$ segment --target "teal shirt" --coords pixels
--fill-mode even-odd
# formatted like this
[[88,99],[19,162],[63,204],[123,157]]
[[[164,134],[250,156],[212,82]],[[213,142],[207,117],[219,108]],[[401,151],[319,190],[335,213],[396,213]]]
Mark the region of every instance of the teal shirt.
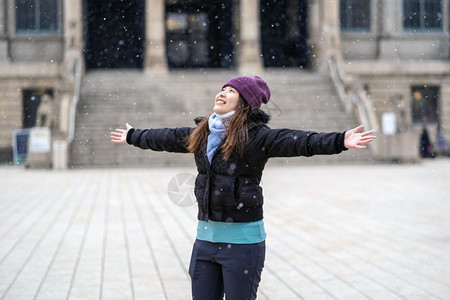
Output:
[[249,244],[258,243],[264,241],[266,237],[263,220],[252,222],[239,223],[217,222],[212,221],[199,221],[197,229],[197,239],[200,240],[218,243],[245,244]]

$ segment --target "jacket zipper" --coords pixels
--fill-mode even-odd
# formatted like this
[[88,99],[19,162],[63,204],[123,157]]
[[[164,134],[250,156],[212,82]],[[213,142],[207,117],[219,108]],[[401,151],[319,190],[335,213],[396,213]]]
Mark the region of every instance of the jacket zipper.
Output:
[[[203,147],[204,158],[206,161],[208,167],[207,170],[207,178],[208,176],[207,183],[207,187],[206,185],[207,192],[203,200],[204,200],[203,206],[206,216],[204,221],[208,221],[210,218],[210,189],[211,187],[210,180],[212,176],[212,163],[218,154],[224,142],[223,138],[220,144],[216,150],[212,158],[210,163],[208,158],[206,148],[207,150],[207,146]],[[205,200],[206,197],[206,202]]]

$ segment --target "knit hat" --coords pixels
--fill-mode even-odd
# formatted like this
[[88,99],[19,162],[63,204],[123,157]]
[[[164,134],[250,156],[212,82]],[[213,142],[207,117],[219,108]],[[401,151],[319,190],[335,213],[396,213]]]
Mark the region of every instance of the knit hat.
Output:
[[234,87],[249,105],[252,109],[260,107],[262,103],[268,103],[271,95],[270,90],[266,82],[261,78],[257,76],[247,77],[246,75],[241,77],[236,77],[229,80],[222,88],[228,86]]

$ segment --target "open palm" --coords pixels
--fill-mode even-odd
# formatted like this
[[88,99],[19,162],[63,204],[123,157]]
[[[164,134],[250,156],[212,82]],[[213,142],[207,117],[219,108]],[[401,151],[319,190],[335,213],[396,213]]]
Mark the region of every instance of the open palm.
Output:
[[359,132],[364,129],[364,125],[361,125],[357,127],[350,130],[345,133],[344,146],[349,149],[351,148],[358,149],[364,149],[367,147],[364,145],[372,141],[377,138],[372,134],[376,131],[374,130],[367,131],[363,132]]
[[117,129],[113,132],[110,132],[110,134],[111,142],[121,144],[125,144],[127,143],[126,138],[129,130],[133,127],[127,123],[126,124],[126,129]]

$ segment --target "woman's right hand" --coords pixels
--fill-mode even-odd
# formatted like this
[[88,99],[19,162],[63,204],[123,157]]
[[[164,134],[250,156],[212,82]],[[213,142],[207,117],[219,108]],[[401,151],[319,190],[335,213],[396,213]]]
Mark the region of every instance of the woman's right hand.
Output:
[[126,124],[126,129],[117,129],[113,132],[110,132],[110,136],[111,140],[112,143],[123,144],[127,144],[126,138],[127,138],[128,131],[133,127],[127,123]]

